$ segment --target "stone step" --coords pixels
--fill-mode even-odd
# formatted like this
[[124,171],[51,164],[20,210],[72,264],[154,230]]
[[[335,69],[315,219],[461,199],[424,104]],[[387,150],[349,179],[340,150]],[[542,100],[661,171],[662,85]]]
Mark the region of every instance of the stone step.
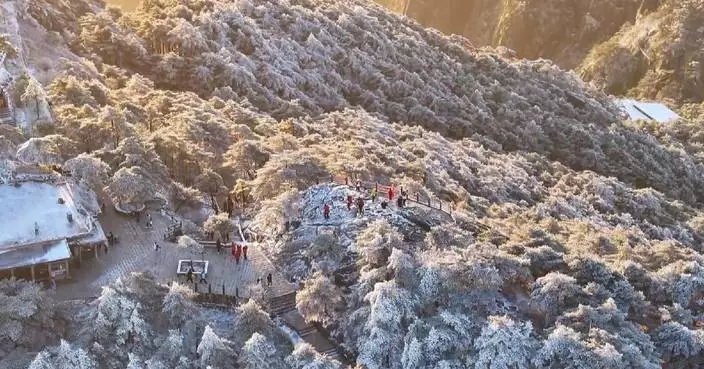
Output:
[[313,334],[317,332],[317,329],[313,326],[309,326],[299,331],[298,332],[301,337],[304,337]]
[[272,307],[269,308],[270,314],[274,316],[278,316],[296,309],[296,305],[294,304],[289,305],[287,304],[288,305],[283,305]]

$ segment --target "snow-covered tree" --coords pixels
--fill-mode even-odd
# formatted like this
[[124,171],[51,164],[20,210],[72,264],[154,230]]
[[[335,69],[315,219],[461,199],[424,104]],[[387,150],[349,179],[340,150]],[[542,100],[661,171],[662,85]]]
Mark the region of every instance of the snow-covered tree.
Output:
[[305,281],[304,288],[297,293],[296,298],[296,306],[308,322],[316,321],[326,325],[332,322],[335,317],[337,310],[343,302],[342,294],[338,287],[325,275],[320,272],[316,272],[313,276]]
[[209,194],[214,196],[218,194],[222,193],[226,191],[222,177],[218,174],[212,170],[208,169],[195,178],[195,187],[204,193]]
[[94,191],[102,190],[108,177],[109,166],[97,157],[83,153],[76,157],[68,160],[64,163],[64,168],[71,172],[72,176],[81,182],[85,184]]
[[558,272],[552,272],[536,280],[531,293],[531,302],[544,313],[546,322],[548,322],[554,314],[561,310],[569,304],[571,299],[574,300],[580,289],[576,283],[576,279]]
[[378,266],[385,263],[393,248],[399,248],[402,244],[402,236],[386,221],[380,220],[372,223],[357,236],[357,247],[361,252],[359,253],[365,257],[367,263]]
[[30,106],[30,104],[34,104],[35,109],[36,119],[40,119],[41,108],[46,100],[46,93],[41,83],[34,78],[29,78],[28,82],[23,93],[20,98],[22,103],[26,106]]
[[692,330],[676,322],[668,322],[659,327],[654,333],[654,339],[666,362],[671,362],[674,367],[696,367],[704,362],[702,359],[702,352],[704,352],[704,333],[700,330]]
[[235,352],[229,347],[229,343],[217,336],[210,326],[206,326],[204,332],[197,349],[197,352],[200,358],[199,360],[201,367],[213,367],[225,369],[235,367]]
[[341,369],[342,367],[341,363],[317,352],[313,347],[306,343],[302,343],[297,345],[293,351],[285,360],[289,368],[294,369]]
[[524,323],[518,323],[506,316],[494,316],[489,318],[487,325],[482,330],[481,336],[476,339],[474,346],[478,352],[474,367],[477,369],[502,369],[506,368],[527,369],[531,367],[531,360],[534,355],[535,343],[531,337],[532,327],[530,322]]
[[123,207],[133,207],[139,209],[149,200],[153,198],[155,190],[150,181],[142,175],[142,169],[138,167],[125,168],[123,167],[114,174],[109,184],[105,189],[110,195],[115,203]]
[[24,347],[30,349],[40,349],[63,333],[62,324],[64,318],[57,313],[55,304],[51,296],[42,291],[39,285],[22,280],[13,278],[0,280],[0,347]]
[[280,352],[278,351],[273,343],[263,335],[259,333],[254,333],[245,343],[238,361],[241,367],[247,369],[286,369],[287,366]]
[[371,369],[378,368],[401,368],[401,362],[397,360],[401,355],[401,351],[403,347],[405,324],[416,315],[415,311],[417,303],[411,293],[400,287],[393,281],[377,283],[372,292],[368,293],[365,299],[369,303],[368,318],[364,326],[365,335],[358,337],[357,347],[359,354],[357,362]]
[[15,58],[19,56],[19,52],[17,48],[11,43],[9,39],[9,35],[5,34],[0,34],[0,51],[3,55],[3,60],[5,56],[6,57],[11,59]]
[[286,340],[278,328],[271,319],[269,315],[254,301],[250,299],[248,302],[238,307],[236,311],[236,317],[234,325],[233,340],[236,348],[241,347],[254,333],[259,333],[278,343],[282,340]]
[[183,235],[178,238],[177,244],[179,248],[187,250],[192,254],[199,255],[201,256],[201,260],[203,259],[205,251],[204,246],[197,241],[186,235]]
[[560,325],[551,332],[532,361],[537,368],[546,369],[556,369],[560,368],[567,369],[585,369],[599,367],[595,355],[591,354],[585,343],[581,341],[579,334],[570,328]]
[[50,135],[42,137],[36,138],[31,138],[18,147],[16,158],[25,164],[52,165],[62,165],[67,158],[71,157],[75,150],[75,143],[65,137],[58,135]]
[[58,347],[50,348],[39,353],[29,366],[29,369],[97,369],[97,364],[82,348],[74,348],[66,341],[62,339]]
[[173,282],[170,287],[168,292],[164,298],[162,311],[169,316],[172,326],[179,326],[195,316],[197,307],[189,298],[193,293],[191,289],[177,282]]
[[224,167],[235,172],[235,177],[243,178],[249,180],[254,179],[257,170],[263,166],[269,158],[269,154],[261,149],[256,142],[249,140],[241,140],[234,143],[224,155],[225,160]]
[[227,213],[221,212],[221,213],[212,215],[207,219],[203,226],[206,232],[211,232],[216,233],[223,237],[230,234],[236,230],[234,223],[230,220]]

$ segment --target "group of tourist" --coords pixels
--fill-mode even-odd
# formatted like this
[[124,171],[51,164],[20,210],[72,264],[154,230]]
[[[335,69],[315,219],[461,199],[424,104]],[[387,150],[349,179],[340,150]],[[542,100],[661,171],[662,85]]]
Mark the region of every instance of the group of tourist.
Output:
[[[398,195],[393,187],[389,187],[387,192],[388,202],[385,198],[381,203],[381,208],[384,209],[388,208],[389,202],[393,201],[396,197],[396,204],[399,209],[405,207],[408,199],[408,192],[401,187]],[[348,194],[346,198],[346,203],[348,211],[350,211],[355,208],[357,216],[364,216],[364,211],[365,201],[363,195],[360,195],[355,198],[352,194]],[[323,205],[323,215],[324,219],[329,219],[330,217],[332,207],[331,203],[325,202]],[[378,196],[378,191],[376,187],[373,187],[370,192],[372,202],[375,203]],[[357,181],[355,188],[360,193],[365,190],[360,181]],[[416,202],[419,202],[419,193],[416,191]]]

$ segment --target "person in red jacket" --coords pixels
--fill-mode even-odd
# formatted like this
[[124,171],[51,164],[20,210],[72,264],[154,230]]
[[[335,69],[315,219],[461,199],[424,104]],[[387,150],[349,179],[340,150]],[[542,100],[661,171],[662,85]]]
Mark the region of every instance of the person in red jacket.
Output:
[[392,201],[394,196],[394,192],[393,187],[389,187],[388,193],[388,197],[389,201]]
[[238,265],[241,257],[242,249],[241,245],[238,244],[236,247],[235,254],[235,260]]
[[323,214],[325,219],[329,219],[330,215],[330,208],[329,204],[325,203],[323,207]]
[[236,249],[235,243],[233,241],[231,244],[231,251],[232,259],[235,259]]
[[243,259],[246,260],[247,260],[247,254],[248,246],[246,245],[245,244],[242,248],[243,255]]

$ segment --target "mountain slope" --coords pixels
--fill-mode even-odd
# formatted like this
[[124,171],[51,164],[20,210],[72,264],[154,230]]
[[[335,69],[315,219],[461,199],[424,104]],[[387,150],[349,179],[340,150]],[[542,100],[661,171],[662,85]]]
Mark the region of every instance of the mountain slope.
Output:
[[[88,173],[108,171],[109,177],[89,181],[121,202],[168,211],[184,219],[184,227],[197,233],[203,220],[194,215],[213,199],[222,204],[228,194],[236,195],[238,210],[267,241],[260,244],[284,274],[304,282],[296,303],[307,319],[322,324],[352,361],[369,369],[513,367],[532,368],[675,368],[700,366],[704,347],[704,263],[703,172],[697,140],[683,143],[677,130],[651,133],[620,121],[611,100],[547,61],[507,60],[491,51],[468,48],[464,39],[444,36],[365,1],[299,0],[246,1],[146,0],[137,13],[126,13],[88,1],[71,2],[32,0],[26,17],[56,31],[77,58],[56,63],[58,73],[47,87],[57,123],[32,139],[41,158],[69,160],[79,155]],[[190,333],[169,332],[176,348],[162,352],[160,342],[141,338],[123,346],[111,336],[123,337],[146,316],[161,308],[161,299],[147,292],[148,306],[138,306],[106,289],[105,308],[120,306],[102,320],[98,338],[77,342],[100,367],[204,367],[209,359],[191,349],[209,341],[227,367],[266,359],[267,368],[304,368],[302,364],[282,360],[292,348],[263,342],[256,327],[272,328],[259,309],[249,309],[254,328],[241,327],[229,343]],[[332,174],[398,186],[416,196],[450,202],[452,217],[418,206],[381,208],[358,190],[326,183]],[[366,198],[366,214],[357,216],[344,205],[348,195]],[[27,139],[2,126],[0,142],[11,148]],[[332,203],[332,219],[323,219],[322,203]]]
[[619,125],[616,110],[604,97],[588,90],[574,77],[545,62],[508,62],[494,55],[468,52],[461,39],[449,38],[406,21],[363,1],[291,1],[291,8],[274,1],[258,6],[243,0],[240,6],[205,3],[194,10],[163,7],[154,2],[139,13],[90,15],[80,21],[90,33],[83,32],[68,40],[77,52],[103,63],[114,64],[150,77],[158,87],[195,92],[204,97],[245,98],[256,108],[278,118],[315,115],[354,105],[404,124],[417,125],[457,139],[477,135],[496,142],[508,151],[522,150],[539,153],[577,169],[590,169],[641,186],[651,186],[685,201],[703,201],[704,190],[698,185],[703,170],[678,154],[648,142],[648,138]]
[[648,13],[657,6],[658,1],[626,0],[564,1],[520,1],[516,0],[502,1],[470,0],[471,1],[445,0],[436,1],[420,0],[391,1],[379,0],[378,2],[398,12],[406,11],[406,15],[417,20],[423,25],[433,27],[447,33],[463,35],[476,45],[505,46],[515,50],[520,57],[532,59],[543,58],[553,60],[564,68],[575,68],[593,46],[608,39],[624,25],[635,20],[638,13]]
[[434,27],[444,32],[462,35],[478,46],[505,46],[515,50],[518,56],[531,59],[547,58],[564,68],[575,69],[581,77],[609,94],[634,96],[639,98],[663,100],[678,108],[687,103],[701,103],[704,99],[701,92],[701,33],[699,29],[704,16],[703,3],[698,0],[646,0],[548,1],[462,1],[452,0],[430,1],[421,0],[391,1],[377,1],[397,12],[404,12],[424,25]]

